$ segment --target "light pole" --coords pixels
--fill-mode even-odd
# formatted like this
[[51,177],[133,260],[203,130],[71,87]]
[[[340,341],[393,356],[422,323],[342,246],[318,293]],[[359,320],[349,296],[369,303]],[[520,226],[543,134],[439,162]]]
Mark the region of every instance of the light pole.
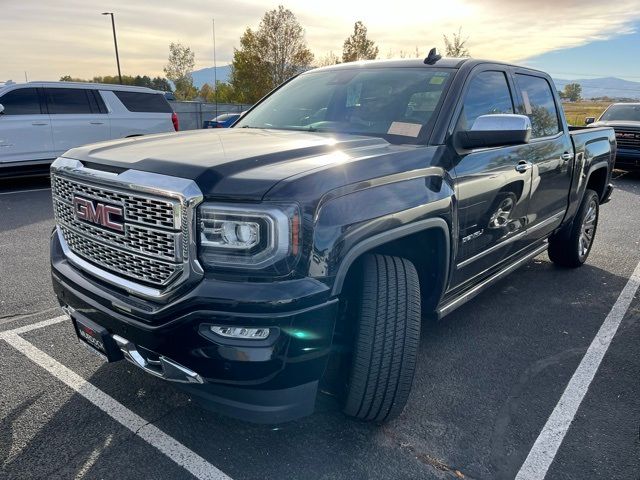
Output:
[[117,41],[115,25],[114,14],[111,12],[103,12],[102,15],[110,15],[111,19],[115,49],[116,57],[118,72],[119,79],[119,83],[122,84],[122,78],[121,74],[119,58]]
[[215,28],[215,19],[212,19],[213,44],[213,51],[214,73],[214,88],[215,108],[215,112],[216,118],[218,115],[218,109],[217,86],[217,74],[216,51]]

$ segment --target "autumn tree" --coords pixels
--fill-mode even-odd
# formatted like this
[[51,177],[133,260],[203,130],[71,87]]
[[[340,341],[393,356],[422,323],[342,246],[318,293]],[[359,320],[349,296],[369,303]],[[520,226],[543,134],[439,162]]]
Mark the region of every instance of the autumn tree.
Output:
[[308,48],[304,35],[304,30],[292,12],[281,5],[276,9],[268,11],[264,14],[257,31],[247,27],[240,40],[240,48],[234,50],[230,82],[238,101],[249,103],[253,103],[277,86],[296,74],[309,68],[313,60],[313,55]]
[[191,74],[195,67],[195,56],[193,52],[189,47],[176,43],[172,42],[169,47],[169,53],[168,62],[164,69],[166,76],[175,86],[175,95],[178,100],[192,100],[197,94],[197,90],[194,86]]
[[342,57],[342,62],[351,62],[361,60],[372,60],[377,58],[379,50],[374,41],[367,38],[367,29],[362,21],[357,21],[354,25],[354,32],[344,41]]
[[470,53],[466,46],[469,38],[462,38],[462,27],[460,27],[457,33],[454,32],[450,39],[447,35],[443,35],[445,46],[445,56],[450,57],[470,57]]

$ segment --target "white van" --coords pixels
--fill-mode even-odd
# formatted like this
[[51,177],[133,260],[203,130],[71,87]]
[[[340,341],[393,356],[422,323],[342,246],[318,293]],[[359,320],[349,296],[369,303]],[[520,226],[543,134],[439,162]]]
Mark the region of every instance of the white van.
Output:
[[71,148],[100,141],[156,133],[178,131],[178,119],[162,92],[142,87],[87,83],[63,82],[39,82],[17,83],[0,83],[0,176],[6,176],[17,168],[26,172],[30,169],[45,166],[58,156]]

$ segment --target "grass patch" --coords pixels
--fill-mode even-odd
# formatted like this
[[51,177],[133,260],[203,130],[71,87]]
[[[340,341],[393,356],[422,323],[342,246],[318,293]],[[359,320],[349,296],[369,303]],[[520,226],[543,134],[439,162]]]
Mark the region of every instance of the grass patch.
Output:
[[585,118],[590,116],[598,118],[602,113],[612,102],[598,102],[582,101],[580,102],[563,102],[562,104],[567,121],[571,125],[580,126],[584,125]]

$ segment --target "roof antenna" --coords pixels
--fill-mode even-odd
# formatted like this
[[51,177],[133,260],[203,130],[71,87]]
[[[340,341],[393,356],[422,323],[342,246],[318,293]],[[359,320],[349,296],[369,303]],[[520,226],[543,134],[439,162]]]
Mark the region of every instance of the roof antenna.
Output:
[[434,64],[442,58],[437,49],[437,48],[434,47],[429,51],[428,56],[424,59],[424,63],[428,65],[432,65]]

